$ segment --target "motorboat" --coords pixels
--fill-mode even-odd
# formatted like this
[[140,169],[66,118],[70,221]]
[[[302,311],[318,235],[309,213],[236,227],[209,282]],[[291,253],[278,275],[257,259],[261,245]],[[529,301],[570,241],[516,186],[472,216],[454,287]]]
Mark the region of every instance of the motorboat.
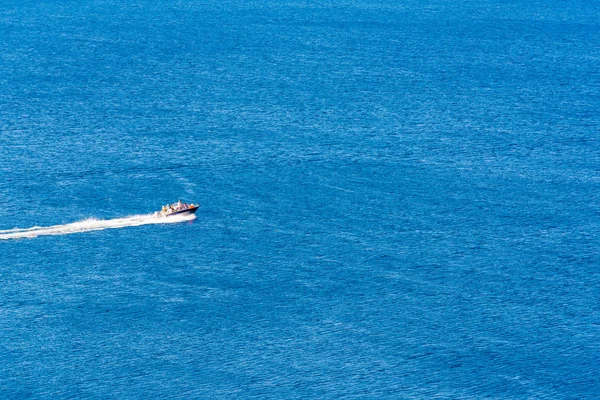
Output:
[[200,206],[199,204],[189,204],[179,201],[176,203],[170,204],[163,206],[160,212],[157,212],[158,215],[164,217],[179,216],[183,216],[195,214]]

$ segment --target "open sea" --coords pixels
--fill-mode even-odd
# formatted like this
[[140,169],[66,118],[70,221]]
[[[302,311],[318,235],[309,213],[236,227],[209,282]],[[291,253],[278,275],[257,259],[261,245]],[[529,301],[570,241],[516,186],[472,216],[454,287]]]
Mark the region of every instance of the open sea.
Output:
[[[600,398],[600,2],[587,0],[323,0],[131,0],[8,0],[0,3],[0,399],[589,399]],[[195,218],[157,219],[151,213],[178,199],[202,204]]]

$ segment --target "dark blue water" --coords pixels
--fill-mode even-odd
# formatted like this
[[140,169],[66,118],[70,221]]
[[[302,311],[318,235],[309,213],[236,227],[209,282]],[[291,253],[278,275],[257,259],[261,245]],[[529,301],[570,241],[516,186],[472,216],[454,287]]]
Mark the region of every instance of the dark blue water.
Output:
[[[46,1],[4,1],[0,6],[0,232],[0,367],[0,398],[274,398],[598,398],[600,384],[600,4],[593,1],[295,1]],[[148,214],[179,198],[203,204],[195,221],[127,226],[132,215]],[[28,228],[53,226],[44,236],[14,238],[14,228]],[[98,220],[108,220],[113,229],[89,230]],[[69,233],[67,224],[80,221],[78,233]]]

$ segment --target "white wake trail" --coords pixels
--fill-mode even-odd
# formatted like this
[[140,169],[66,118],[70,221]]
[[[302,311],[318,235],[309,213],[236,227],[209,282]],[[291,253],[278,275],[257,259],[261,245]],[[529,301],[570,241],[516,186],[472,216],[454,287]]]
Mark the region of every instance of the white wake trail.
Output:
[[145,215],[136,215],[120,218],[101,220],[92,218],[68,224],[43,227],[37,226],[23,229],[19,228],[4,230],[0,230],[0,240],[27,238],[33,238],[45,235],[62,235],[109,229],[138,226],[152,224],[160,224],[175,223],[193,220],[197,217],[194,215],[162,217],[151,214]]

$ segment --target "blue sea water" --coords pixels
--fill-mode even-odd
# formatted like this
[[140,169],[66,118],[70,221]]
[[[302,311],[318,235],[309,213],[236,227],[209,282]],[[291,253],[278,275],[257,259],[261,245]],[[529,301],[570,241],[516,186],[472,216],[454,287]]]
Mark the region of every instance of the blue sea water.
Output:
[[[440,0],[218,1],[23,0],[0,3],[0,398],[210,398],[337,399],[362,398],[599,398],[600,386],[600,3],[593,1]],[[203,204],[195,220],[158,225],[146,215],[177,199]]]

